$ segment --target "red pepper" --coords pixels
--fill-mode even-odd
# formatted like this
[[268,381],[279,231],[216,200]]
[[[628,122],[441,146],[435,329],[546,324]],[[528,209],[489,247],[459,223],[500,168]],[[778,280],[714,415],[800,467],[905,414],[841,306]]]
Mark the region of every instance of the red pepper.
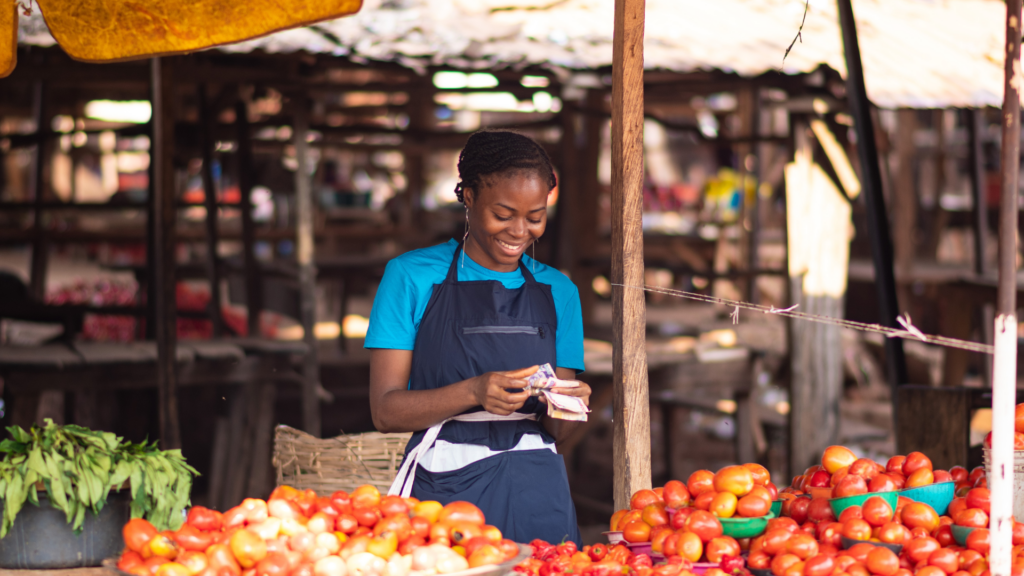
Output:
[[546,560],[555,553],[555,547],[545,541],[539,539],[535,539],[529,544],[533,550],[533,557],[540,560],[544,561]]
[[608,553],[608,548],[605,544],[599,543],[590,547],[588,554],[592,560],[596,562],[600,561],[606,557]]
[[639,572],[640,568],[650,568],[654,565],[649,555],[641,553],[634,556],[634,558],[629,562],[629,566],[635,571]]
[[742,557],[734,556],[723,556],[720,563],[721,569],[728,574],[735,574],[744,570],[745,568],[745,562]]
[[539,572],[544,563],[536,558],[527,558],[515,567],[514,571],[532,576],[539,576]]
[[552,576],[565,573],[570,571],[571,563],[568,557],[562,556],[556,556],[545,563],[544,567],[542,567],[539,573],[540,576]]
[[556,546],[557,553],[560,555],[571,556],[577,552],[578,550],[576,543],[572,541],[566,541]]
[[605,558],[605,559],[624,565],[629,563],[633,556],[632,552],[625,546],[621,544],[617,544],[611,548]]

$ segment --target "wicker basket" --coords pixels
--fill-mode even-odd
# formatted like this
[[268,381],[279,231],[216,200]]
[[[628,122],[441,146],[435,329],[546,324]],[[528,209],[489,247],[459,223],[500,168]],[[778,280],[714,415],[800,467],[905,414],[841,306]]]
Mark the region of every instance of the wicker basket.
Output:
[[338,490],[350,491],[363,484],[372,484],[383,492],[387,491],[395,477],[411,433],[387,434],[374,432],[339,436],[334,438],[320,439],[288,426],[280,425],[276,427],[273,461],[276,472],[277,485],[288,485],[302,490],[311,489],[324,496]]

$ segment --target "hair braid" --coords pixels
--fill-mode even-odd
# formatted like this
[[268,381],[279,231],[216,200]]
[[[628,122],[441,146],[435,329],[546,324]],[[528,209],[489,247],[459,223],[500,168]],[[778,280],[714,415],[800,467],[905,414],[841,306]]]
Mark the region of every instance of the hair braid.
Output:
[[456,185],[455,194],[460,202],[464,202],[464,191],[471,188],[478,193],[486,184],[483,179],[492,175],[506,175],[513,172],[524,171],[534,171],[547,180],[550,192],[557,185],[557,181],[551,160],[544,148],[530,137],[516,132],[505,130],[484,130],[471,135],[459,156],[458,167],[460,182]]

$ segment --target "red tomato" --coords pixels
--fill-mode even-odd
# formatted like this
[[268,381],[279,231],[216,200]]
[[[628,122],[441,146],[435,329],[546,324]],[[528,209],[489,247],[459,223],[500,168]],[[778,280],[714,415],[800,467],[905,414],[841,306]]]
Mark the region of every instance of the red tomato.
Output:
[[771,561],[770,566],[773,576],[784,576],[787,570],[794,565],[802,561],[797,556],[790,554],[782,554],[777,556]]
[[661,498],[652,490],[643,489],[634,493],[630,500],[630,507],[634,510],[642,510],[648,506],[656,503],[661,502]]
[[671,480],[665,484],[663,492],[663,498],[666,506],[675,509],[684,507],[688,505],[691,499],[690,493],[685,484],[677,480]]
[[712,502],[718,493],[713,490],[711,491],[702,493],[693,500],[692,506],[697,509],[700,510],[708,511]]
[[752,493],[739,499],[736,506],[736,512],[741,517],[752,518],[765,516],[770,512],[771,504],[771,500]]
[[807,520],[814,522],[832,522],[836,520],[833,510],[827,499],[823,498],[813,498],[808,506]]
[[949,471],[953,481],[956,483],[961,483],[966,481],[968,477],[968,471],[962,466],[957,465],[950,468]]
[[768,569],[770,565],[771,557],[762,551],[757,551],[749,553],[747,560],[747,564],[748,568],[762,570]]
[[935,566],[926,565],[918,569],[915,576],[945,576],[946,573],[941,569]]
[[770,481],[770,472],[763,466],[756,463],[747,463],[742,466],[747,469],[753,474],[755,485],[766,486]]
[[894,512],[892,508],[882,497],[874,496],[867,499],[863,505],[863,515],[866,522],[874,527],[879,527],[893,520]]
[[876,547],[868,554],[866,564],[867,569],[872,573],[881,576],[893,576],[899,569],[899,559],[896,554],[887,548],[883,547]]
[[682,529],[687,519],[696,509],[692,507],[685,507],[679,509],[674,512],[670,519],[670,527],[676,530]]
[[859,475],[852,474],[848,474],[832,489],[832,498],[838,498],[866,494],[868,491],[868,486],[864,477]]
[[958,513],[954,520],[958,526],[981,528],[987,527],[989,523],[989,517],[985,512],[977,508],[969,508]]
[[764,534],[764,538],[762,548],[764,552],[773,557],[785,552],[787,543],[790,538],[794,536],[794,532],[785,528],[770,529]]
[[871,551],[875,549],[875,545],[868,543],[859,543],[846,550],[846,553],[851,556],[860,564],[866,564],[868,555]]
[[967,481],[973,485],[977,482],[977,480],[985,476],[986,474],[986,470],[984,466],[978,466],[973,469],[969,473]]
[[872,460],[865,458],[861,458],[857,460],[850,466],[849,473],[861,476],[867,481],[869,481],[885,470]]
[[863,508],[857,504],[846,508],[840,515],[837,521],[843,523],[853,519],[863,519]]
[[967,509],[966,500],[964,497],[955,497],[951,502],[948,508],[947,515],[955,520],[957,515],[962,511]]
[[330,497],[333,508],[338,511],[339,515],[351,513],[352,507],[352,502],[351,498],[347,492],[340,490],[333,493]]
[[985,556],[988,556],[990,545],[990,531],[986,528],[980,528],[971,532],[966,539],[966,547],[971,550],[973,550]]
[[789,510],[789,516],[798,524],[804,523],[807,519],[808,512],[811,502],[811,498],[801,497],[792,501]]
[[196,526],[186,523],[178,530],[174,532],[173,538],[181,549],[194,551],[205,551],[212,543],[212,536],[199,530]]
[[384,532],[393,532],[399,542],[403,541],[410,537],[413,533],[412,525],[408,515],[399,513],[392,515],[386,517],[377,522],[373,529],[374,535],[379,536]]
[[822,544],[829,544],[838,547],[842,546],[842,524],[838,522],[833,522],[829,523],[819,523],[818,528],[818,541]]
[[715,490],[714,485],[714,473],[708,470],[698,470],[690,475],[687,481],[687,487],[692,497],[696,498],[701,494]]
[[353,490],[350,496],[353,508],[362,507],[369,508],[379,506],[381,499],[380,491],[375,487],[371,485],[362,485]]
[[623,538],[628,542],[633,543],[644,542],[648,542],[651,534],[651,526],[646,523],[642,520],[632,520],[622,527]]
[[786,543],[786,552],[795,555],[801,560],[805,560],[818,554],[819,549],[817,541],[812,537],[806,534],[794,534]]
[[741,552],[740,547],[737,541],[731,537],[727,536],[719,536],[709,541],[705,548],[705,553],[709,562],[720,563],[723,557],[728,556],[738,557]]
[[353,510],[352,515],[357,521],[359,526],[371,528],[382,518],[382,515],[380,509],[376,507],[355,507]]
[[220,529],[222,525],[222,514],[218,511],[209,509],[201,506],[194,506],[189,510],[186,522],[200,530],[205,531],[215,531]]
[[750,470],[741,466],[725,466],[714,475],[713,482],[714,489],[718,492],[727,492],[734,495],[738,498],[747,494],[753,489],[754,483],[753,475]]
[[257,576],[285,576],[291,571],[291,567],[287,557],[283,552],[273,552],[267,554],[265,558],[256,564],[256,572]]
[[966,500],[967,508],[977,508],[983,510],[986,514],[990,513],[990,491],[986,488],[974,488],[967,493]]
[[705,543],[709,543],[712,539],[722,535],[723,531],[722,525],[716,517],[709,512],[699,510],[692,513],[687,519],[683,529],[696,535]]
[[657,526],[668,525],[669,519],[664,502],[659,501],[648,505],[643,508],[641,514],[641,519],[649,525],[653,527]]
[[704,544],[699,536],[691,532],[678,533],[678,538],[676,542],[676,553],[684,559],[690,562],[696,562],[702,557],[703,553]]
[[872,532],[871,525],[864,520],[856,519],[852,519],[843,524],[842,535],[849,539],[863,541],[870,540]]
[[934,482],[937,483],[954,482],[952,475],[948,471],[942,470],[933,471]]
[[448,504],[443,507],[438,517],[437,523],[460,522],[468,522],[479,525],[484,525],[485,521],[484,514],[478,507],[471,503],[463,501],[456,501]]
[[808,487],[828,487],[831,482],[831,477],[827,471],[819,470],[812,475],[808,483]]
[[882,542],[892,544],[903,544],[909,534],[903,526],[896,522],[889,522],[879,527],[877,537]]
[[917,502],[912,502],[905,505],[900,516],[902,523],[906,526],[912,528],[922,527],[930,533],[936,529],[940,523],[938,515],[931,507],[926,504]]
[[831,475],[841,468],[852,465],[857,459],[856,455],[849,449],[843,446],[830,446],[824,452],[822,456],[822,467]]
[[938,542],[944,548],[956,545],[950,525],[941,525],[932,535]]
[[888,492],[897,490],[896,483],[892,476],[888,474],[879,474],[873,478],[868,485],[868,490],[873,493]]
[[903,464],[902,471],[903,475],[908,477],[914,472],[920,469],[934,470],[931,460],[927,456],[920,452],[912,452],[906,456],[906,459]]
[[940,549],[939,542],[929,536],[925,538],[916,538],[904,545],[903,554],[909,557],[913,562],[917,563],[926,561],[930,554],[936,550]]
[[933,471],[927,468],[920,468],[907,476],[905,488],[913,488],[930,485],[935,483],[935,480]]
[[959,569],[959,558],[955,551],[945,548],[941,548],[931,553],[928,558],[928,564],[937,567],[947,574],[951,574],[955,572]]
[[886,472],[889,473],[894,473],[892,472],[903,474],[903,466],[906,460],[906,456],[898,455],[890,458],[886,465]]
[[406,502],[399,496],[385,496],[381,499],[380,508],[382,515],[386,517],[389,516],[403,514],[408,515],[409,508]]
[[128,521],[122,529],[123,538],[127,547],[133,551],[141,553],[146,544],[158,533],[155,527],[145,519],[137,518]]
[[1014,521],[1012,527],[1012,542],[1013,546],[1017,546],[1024,545],[1024,523]]

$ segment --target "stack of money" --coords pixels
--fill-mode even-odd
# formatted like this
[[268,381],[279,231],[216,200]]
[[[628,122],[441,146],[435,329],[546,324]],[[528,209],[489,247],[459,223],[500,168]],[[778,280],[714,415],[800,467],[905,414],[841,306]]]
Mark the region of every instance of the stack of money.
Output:
[[544,395],[546,400],[548,417],[572,421],[587,421],[587,414],[589,410],[580,398],[552,392],[553,388],[572,388],[580,386],[578,382],[558,379],[550,364],[543,364],[537,371],[527,379],[529,389],[532,395]]

